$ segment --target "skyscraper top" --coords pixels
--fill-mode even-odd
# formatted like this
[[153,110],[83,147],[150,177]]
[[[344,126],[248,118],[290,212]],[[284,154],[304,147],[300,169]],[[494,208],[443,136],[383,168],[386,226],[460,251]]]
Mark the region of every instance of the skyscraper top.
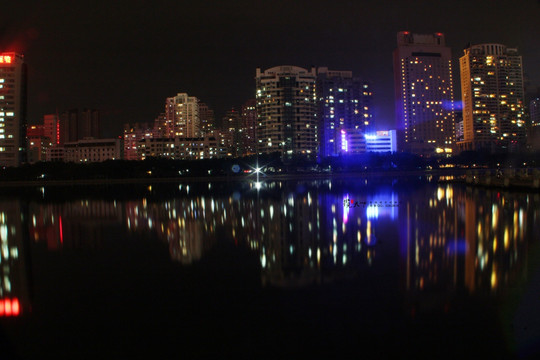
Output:
[[487,44],[480,44],[469,46],[464,49],[465,54],[470,53],[474,55],[518,55],[518,50],[514,48],[507,48],[505,45],[493,43]]
[[263,71],[259,68],[256,69],[256,77],[267,76],[272,76],[288,74],[309,75],[316,76],[316,69],[312,68],[311,70],[307,70],[303,68],[296,66],[284,65],[286,66],[279,66],[273,67]]
[[398,46],[417,45],[424,45],[445,46],[445,38],[443,33],[425,34],[414,34],[408,31],[402,31],[397,33],[397,42]]

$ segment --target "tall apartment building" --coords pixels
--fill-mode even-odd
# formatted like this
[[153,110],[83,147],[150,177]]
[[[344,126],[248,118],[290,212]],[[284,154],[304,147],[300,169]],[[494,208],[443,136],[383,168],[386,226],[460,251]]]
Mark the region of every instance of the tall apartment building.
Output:
[[336,156],[342,152],[342,148],[338,145],[338,141],[341,137],[341,129],[350,129],[349,133],[358,132],[364,133],[370,128],[373,116],[371,108],[371,103],[372,93],[367,82],[362,82],[359,78],[354,78],[351,71],[339,71],[329,70],[325,67],[321,67],[317,69],[317,94],[319,122],[319,134],[320,144],[319,153],[321,157]]
[[176,137],[197,138],[200,134],[199,100],[195,97],[189,96],[185,93],[180,93],[173,97],[167,98],[165,116],[167,137]]
[[51,140],[53,145],[60,145],[60,123],[58,115],[54,114],[47,114],[49,115],[44,115],[43,120],[43,135]]
[[254,99],[250,99],[242,105],[241,110],[241,152],[242,156],[252,155],[256,153],[256,136],[257,116],[256,105],[257,101]]
[[207,104],[199,102],[199,112],[200,126],[199,126],[201,134],[204,135],[210,133],[215,127],[215,115],[213,110],[209,108]]
[[232,108],[226,112],[226,116],[222,118],[222,130],[228,134],[227,139],[229,139],[229,144],[228,142],[227,147],[234,158],[241,155],[241,135],[242,131],[241,126],[241,113],[234,108]]
[[397,33],[397,47],[393,53],[394,61],[395,105],[397,127],[401,136],[401,143],[398,147],[403,150],[423,155],[430,155],[439,152],[452,152],[455,145],[453,80],[452,75],[451,49],[445,45],[445,38],[442,33],[430,34],[413,34],[407,31]]
[[26,116],[27,94],[27,71],[23,56],[12,52],[0,53],[0,166],[18,166],[26,161],[26,131],[27,121]]
[[285,160],[290,160],[294,157],[312,159],[316,158],[318,147],[318,132],[316,88],[316,68],[309,70],[294,66],[279,66],[262,71],[257,67],[256,72],[256,92],[258,124],[257,128],[258,138],[257,148],[258,153],[265,153],[280,152]]
[[533,98],[530,102],[529,113],[530,111],[530,123],[531,127],[536,127],[540,126],[540,97],[535,97],[537,98]]
[[529,130],[527,134],[527,146],[529,150],[536,151],[540,151],[540,97],[534,97],[530,102],[529,112],[530,114],[530,123]]
[[461,150],[487,150],[493,152],[503,152],[519,149],[526,142],[526,128],[524,118],[524,102],[522,59],[517,50],[498,44],[482,44],[470,46],[464,50],[464,54],[460,59],[461,81],[462,90],[464,139],[459,145]]
[[74,142],[79,139],[78,132],[78,120],[79,118],[77,109],[71,109],[61,113],[59,118],[60,126],[60,136],[59,141],[60,145],[69,142]]
[[88,138],[100,139],[100,114],[98,110],[92,109],[84,109],[81,114],[81,124],[79,138],[83,139]]

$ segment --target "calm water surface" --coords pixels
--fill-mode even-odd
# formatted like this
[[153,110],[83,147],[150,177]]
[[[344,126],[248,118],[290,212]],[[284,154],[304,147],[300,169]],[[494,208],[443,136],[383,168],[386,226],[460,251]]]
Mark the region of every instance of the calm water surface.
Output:
[[463,356],[530,357],[538,355],[540,334],[540,194],[509,192],[438,183],[434,178],[381,178],[340,180],[265,182],[259,191],[250,183],[208,183],[96,188],[44,188],[0,196],[0,358],[113,358],[144,355],[150,358],[186,358],[236,356],[252,358],[281,358],[286,356],[339,357],[350,355],[371,357],[424,355],[435,358]]

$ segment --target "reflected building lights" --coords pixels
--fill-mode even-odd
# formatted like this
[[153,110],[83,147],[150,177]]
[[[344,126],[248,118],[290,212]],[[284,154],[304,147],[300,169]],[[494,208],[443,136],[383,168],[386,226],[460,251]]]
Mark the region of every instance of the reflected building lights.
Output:
[[[433,184],[416,192],[399,192],[379,186],[377,191],[369,190],[362,180],[355,183],[362,188],[346,189],[336,180],[333,191],[329,191],[330,181],[295,183],[282,182],[271,185],[280,190],[272,191],[266,188],[257,193],[249,191],[249,185],[244,188],[245,194],[204,195],[193,185],[188,196],[188,185],[179,185],[178,190],[181,195],[167,200],[157,200],[149,195],[139,200],[125,201],[81,200],[59,204],[30,203],[28,207],[28,228],[31,242],[45,245],[49,250],[59,250],[65,247],[101,247],[106,224],[122,224],[129,233],[149,235],[168,245],[171,259],[186,265],[196,263],[220,240],[252,250],[260,264],[262,285],[283,287],[300,286],[331,281],[342,276],[351,276],[363,267],[387,265],[391,258],[388,248],[399,247],[402,272],[402,283],[411,297],[433,292],[449,296],[460,288],[473,292],[480,291],[499,292],[513,279],[524,276],[523,264],[526,259],[528,224],[539,223],[535,204],[540,200],[524,195],[473,190]],[[20,228],[7,210],[0,211],[0,253],[3,262],[21,257],[21,248],[3,240],[19,237]],[[4,275],[3,292],[14,288],[12,277]],[[25,307],[23,295],[4,297],[17,300]],[[348,200],[354,201],[359,206],[346,206]]]

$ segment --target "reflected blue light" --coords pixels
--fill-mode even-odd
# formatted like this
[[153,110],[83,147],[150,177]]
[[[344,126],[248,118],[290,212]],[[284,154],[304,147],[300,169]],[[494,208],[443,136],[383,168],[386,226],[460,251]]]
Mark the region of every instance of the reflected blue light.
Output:
[[453,255],[457,254],[458,255],[465,255],[467,252],[467,248],[468,248],[467,244],[466,239],[462,238],[464,239],[458,239],[457,242],[451,242],[447,244],[446,249],[449,254]]
[[398,195],[392,191],[385,191],[376,194],[372,196],[368,196],[366,200],[366,217],[369,219],[377,219],[380,217],[389,217],[393,220],[397,219],[398,212],[398,208],[399,204]]
[[366,209],[366,217],[369,219],[378,219],[379,215],[379,207],[377,206],[367,206]]

